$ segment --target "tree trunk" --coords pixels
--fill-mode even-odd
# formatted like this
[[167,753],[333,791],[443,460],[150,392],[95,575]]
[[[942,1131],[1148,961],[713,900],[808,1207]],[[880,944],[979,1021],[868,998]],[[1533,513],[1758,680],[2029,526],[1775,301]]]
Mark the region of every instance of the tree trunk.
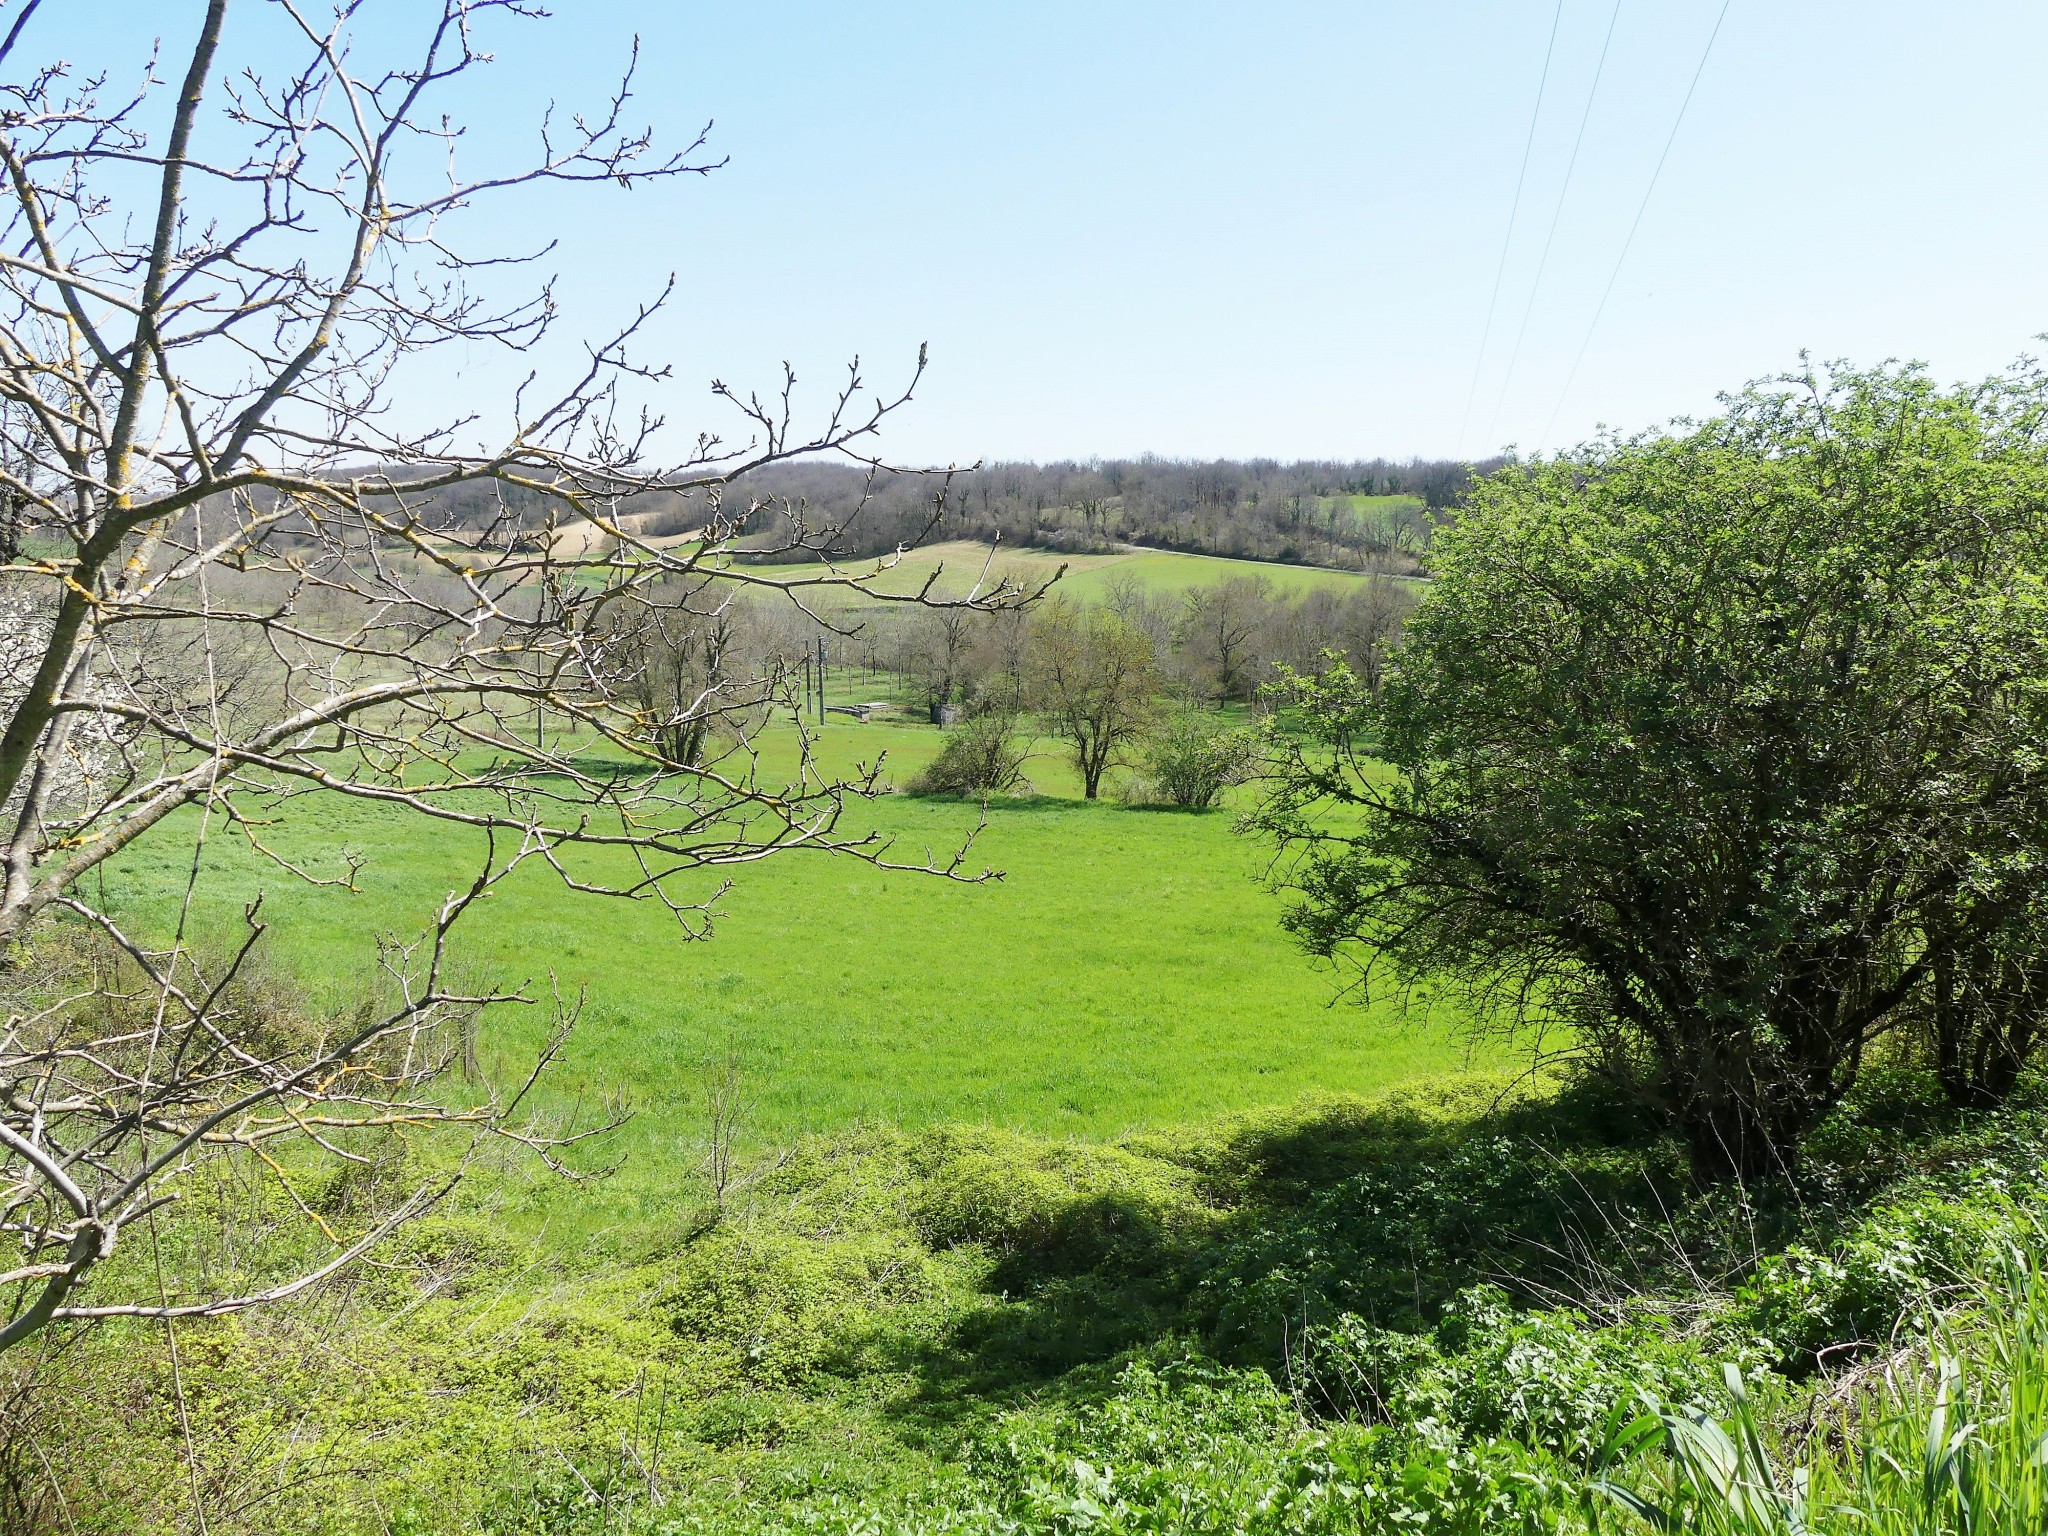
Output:
[[[1689,1062],[1675,1085],[1676,1126],[1687,1141],[1693,1173],[1703,1182],[1748,1181],[1786,1174],[1797,1166],[1804,1136],[1832,1109],[1840,1097],[1838,1062],[1825,1032],[1804,1032],[1779,1020],[1776,1049],[1745,1030],[1719,1036]],[[1715,1027],[1709,1019],[1695,1021],[1695,1041]]]
[[1936,1076],[1947,1100],[1957,1108],[1988,1109],[2002,1104],[2012,1093],[2043,1033],[2044,1002],[2048,1002],[2048,964],[2032,958],[2021,961],[1979,949],[1960,966],[1950,957],[1935,967],[1932,1019]]
[[1688,1145],[1691,1167],[1696,1179],[1708,1184],[1733,1180],[1746,1183],[1790,1172],[1796,1165],[1804,1124],[1791,1124],[1782,1110],[1775,1114],[1736,1095],[1719,1095],[1695,1100],[1684,1108],[1680,1126]]

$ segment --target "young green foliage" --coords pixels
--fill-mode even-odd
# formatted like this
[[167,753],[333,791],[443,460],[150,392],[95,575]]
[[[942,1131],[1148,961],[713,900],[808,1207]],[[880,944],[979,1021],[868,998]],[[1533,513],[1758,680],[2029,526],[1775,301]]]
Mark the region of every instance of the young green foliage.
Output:
[[1067,744],[1086,799],[1097,799],[1105,771],[1124,758],[1153,715],[1159,682],[1152,638],[1106,608],[1083,608],[1054,600],[1033,617],[1028,654],[1031,696],[1049,728]]
[[1213,807],[1226,789],[1253,777],[1264,751],[1264,733],[1255,728],[1239,726],[1212,711],[1188,706],[1170,712],[1147,741],[1143,756],[1144,777],[1136,788],[1142,795],[1186,809],[1201,810]]
[[2048,458],[2042,446],[2048,384],[2030,365],[1978,386],[1942,391],[1914,369],[1799,377],[1728,398],[1726,414],[1678,434],[1602,441],[1556,459],[1511,466],[1477,488],[1461,521],[1436,541],[1436,579],[1378,698],[1343,666],[1291,684],[1306,726],[1254,824],[1279,842],[1283,882],[1300,896],[1288,922],[1309,949],[1409,979],[1451,978],[1497,1018],[1561,1017],[1590,1056],[1683,1131],[1701,1174],[1751,1176],[1790,1164],[1802,1135],[1844,1095],[1872,1041],[1901,1022],[1946,961],[2009,929],[2036,886],[2048,803],[2039,747],[2048,718]]

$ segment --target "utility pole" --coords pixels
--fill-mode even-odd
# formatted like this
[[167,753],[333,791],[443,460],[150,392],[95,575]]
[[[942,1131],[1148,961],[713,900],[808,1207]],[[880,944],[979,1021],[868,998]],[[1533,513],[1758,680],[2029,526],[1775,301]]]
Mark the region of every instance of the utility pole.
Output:
[[816,638],[817,678],[817,720],[821,725],[825,722],[826,708],[825,690],[826,680],[827,654],[825,638],[821,635]]

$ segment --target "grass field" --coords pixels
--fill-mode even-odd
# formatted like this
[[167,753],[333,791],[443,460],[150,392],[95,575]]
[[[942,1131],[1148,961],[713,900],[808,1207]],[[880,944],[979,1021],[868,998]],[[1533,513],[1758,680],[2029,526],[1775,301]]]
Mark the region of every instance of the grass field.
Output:
[[[1151,549],[1108,554],[1064,554],[1037,548],[1002,549],[990,561],[990,545],[963,540],[929,544],[905,554],[880,583],[884,591],[916,591],[934,570],[942,569],[935,592],[956,596],[987,571],[991,577],[1006,574],[1035,587],[1066,567],[1056,590],[1079,601],[1100,598],[1114,581],[1135,580],[1156,593],[1169,594],[1216,585],[1241,576],[1263,578],[1278,592],[1294,595],[1321,588],[1344,590],[1364,580],[1363,572],[1245,560]],[[850,561],[842,568],[853,575],[875,570],[876,561]],[[763,572],[776,573],[777,567],[760,567]]]
[[[756,1142],[878,1118],[909,1124],[961,1119],[1092,1138],[1330,1090],[1366,1090],[1458,1066],[1462,1055],[1448,1028],[1411,1015],[1331,1004],[1334,988],[1278,931],[1278,900],[1258,884],[1259,850],[1233,834],[1228,812],[1190,815],[1079,801],[1066,765],[1049,753],[1031,764],[1042,797],[993,806],[974,857],[1006,872],[1001,882],[970,886],[802,852],[740,869],[713,940],[686,943],[658,906],[574,895],[541,870],[502,889],[468,919],[462,956],[495,977],[588,989],[584,1021],[554,1080],[550,1103],[590,1107],[615,1086],[629,1091],[636,1117],[615,1144],[627,1166],[604,1185],[543,1196],[572,1225],[655,1217],[674,1192],[701,1128],[701,1058],[734,1047],[748,1062]],[[275,961],[316,985],[344,992],[370,961],[377,932],[415,932],[475,857],[463,836],[337,802],[306,802],[278,842],[295,856],[332,859],[346,843],[368,857],[358,893],[304,887],[216,834],[207,854],[197,907],[209,922],[228,926],[258,888],[276,925]],[[115,909],[140,916],[171,911],[191,863],[191,822],[129,852],[107,876]],[[896,839],[898,859],[952,849],[977,826],[978,807],[891,794],[852,813]],[[901,782],[937,748],[929,726],[829,726],[823,742],[828,764],[886,754],[891,776]],[[531,1013],[487,1026],[481,1055],[509,1072],[539,1036]]]

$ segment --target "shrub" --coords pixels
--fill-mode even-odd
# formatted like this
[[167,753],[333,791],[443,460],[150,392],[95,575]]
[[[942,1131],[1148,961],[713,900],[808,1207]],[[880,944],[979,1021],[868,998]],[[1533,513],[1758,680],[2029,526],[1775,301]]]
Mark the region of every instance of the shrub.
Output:
[[1760,1338],[1783,1370],[1804,1375],[1827,1353],[1886,1343],[1895,1327],[1979,1261],[2016,1225],[2017,1206],[1996,1187],[1962,1194],[1925,1187],[1878,1207],[1835,1243],[1822,1249],[1799,1243],[1764,1258],[1736,1296],[1732,1318]]
[[1192,1174],[1119,1148],[1047,1142],[1000,1131],[936,1130],[919,1139],[912,1161],[926,1176],[911,1204],[912,1221],[925,1241],[937,1248],[975,1242],[1010,1260],[1013,1272],[1093,1269],[1114,1275],[1149,1268],[1176,1236],[1202,1230],[1215,1214],[1198,1199]]
[[1578,1154],[1568,1162],[1506,1135],[1477,1134],[1377,1164],[1314,1192],[1296,1209],[1263,1212],[1210,1251],[1193,1303],[1198,1317],[1213,1330],[1214,1346],[1227,1359],[1278,1362],[1285,1354],[1283,1334],[1352,1312],[1410,1332],[1434,1327],[1443,1309],[1479,1272],[1516,1273],[1527,1292],[1573,1281],[1571,1253],[1607,1223],[1626,1224],[1631,1207],[1651,1194],[1639,1162]]
[[1262,734],[1256,730],[1230,725],[1227,718],[1197,708],[1184,708],[1170,713],[1143,751],[1143,775],[1135,785],[1133,798],[1167,803],[1187,809],[1204,809],[1213,805],[1224,789],[1247,780],[1256,770],[1261,756]]
[[1584,1464],[1601,1450],[1616,1406],[1632,1404],[1643,1390],[1683,1404],[1697,1398],[1703,1367],[1697,1347],[1674,1335],[1669,1318],[1653,1314],[1602,1327],[1570,1308],[1516,1312],[1502,1289],[1482,1284],[1455,1297],[1432,1334],[1416,1335],[1380,1328],[1352,1314],[1306,1334],[1296,1369],[1321,1408],[1398,1425],[1434,1422],[1466,1438],[1508,1437]]
[[911,792],[920,794],[981,796],[1029,792],[1030,786],[1022,770],[1030,748],[1014,738],[1015,715],[989,712],[969,719],[963,726],[949,734],[938,757],[909,783]]
[[1953,1089],[1965,1100],[2002,1097],[2034,1040],[2031,965],[2048,784],[2035,766],[2048,724],[2048,671],[2048,462],[2037,427],[2048,407],[2048,376],[2028,364],[1986,384],[1941,391],[1915,368],[1790,378],[1726,398],[1726,414],[1664,436],[1607,440],[1491,475],[1433,547],[1434,578],[1380,691],[1342,663],[1287,685],[1303,737],[1286,745],[1252,825],[1273,837],[1293,903],[1284,921],[1313,954],[1356,964],[1370,981],[1425,982],[1497,1022],[1568,1018],[1584,1056],[1684,1135],[1700,1178],[1756,1180],[1794,1167],[1806,1136],[1844,1098],[1874,1043],[1897,1032],[1929,984],[1946,1021]]
[[1016,1531],[1165,1533],[1222,1532],[1283,1536],[1410,1530],[1476,1536],[1483,1532],[1557,1529],[1571,1501],[1570,1479],[1549,1458],[1509,1442],[1438,1445],[1405,1433],[1343,1426],[1319,1430],[1303,1424],[1286,1397],[1262,1373],[1226,1371],[1198,1357],[1163,1355],[1130,1361],[1100,1398],[1007,1416],[969,1447],[969,1465],[1005,1517],[969,1529]]
[[[1962,1279],[1960,1294],[1880,1372],[1838,1385],[1841,1406],[1827,1432],[1784,1443],[1734,1367],[1725,1367],[1722,1401],[1714,1410],[1674,1410],[1647,1393],[1649,1412],[1616,1429],[1601,1458],[1615,1469],[1591,1489],[1630,1515],[1615,1530],[1714,1532],[1734,1536],[1810,1533],[1821,1536],[1904,1536],[1908,1533],[1963,1532],[1976,1536],[2035,1536],[2048,1513],[2048,1278],[2040,1264],[2041,1232],[2023,1221],[2009,1236],[2011,1246]],[[1596,1502],[1585,1507],[1595,1536],[1606,1529]]]

